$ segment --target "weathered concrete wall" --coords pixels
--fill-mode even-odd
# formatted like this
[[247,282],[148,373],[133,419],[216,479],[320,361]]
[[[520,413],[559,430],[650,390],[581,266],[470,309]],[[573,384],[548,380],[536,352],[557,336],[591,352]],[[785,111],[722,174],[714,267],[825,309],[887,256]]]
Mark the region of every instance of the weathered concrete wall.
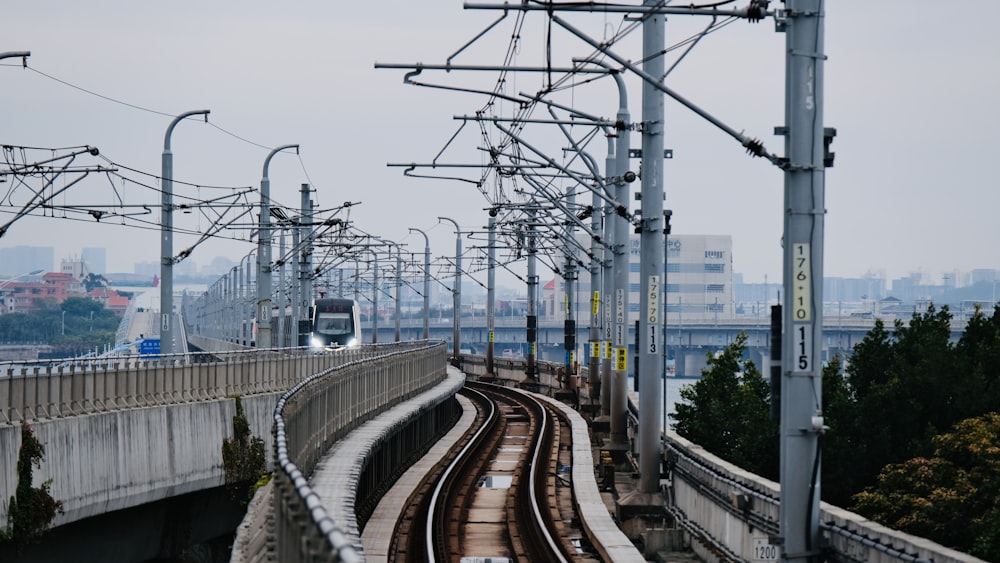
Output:
[[[693,550],[707,562],[740,559],[749,561],[770,559],[755,557],[758,548],[768,545],[769,535],[778,535],[780,485],[743,470],[717,457],[673,432],[667,432],[667,447],[671,461],[672,513],[698,541],[691,541]],[[979,559],[921,538],[887,528],[847,511],[822,502],[820,511],[821,533],[843,560],[889,563],[900,561],[933,561],[937,563],[985,563]],[[730,551],[736,557],[719,557],[720,550]],[[712,542],[719,545],[711,548]]]
[[[33,422],[31,426],[37,438],[45,446],[45,457],[40,468],[35,468],[34,486],[52,478],[51,493],[55,499],[63,502],[65,514],[56,518],[56,525],[123,508],[130,507],[181,494],[221,485],[224,481],[221,450],[223,439],[232,436],[232,418],[236,412],[234,398],[214,401],[159,406]],[[21,441],[21,427],[0,425],[0,526],[6,526],[9,500],[17,486],[16,464]],[[274,406],[279,394],[265,394],[241,398],[253,435],[265,440],[266,452],[272,449],[271,428]]]

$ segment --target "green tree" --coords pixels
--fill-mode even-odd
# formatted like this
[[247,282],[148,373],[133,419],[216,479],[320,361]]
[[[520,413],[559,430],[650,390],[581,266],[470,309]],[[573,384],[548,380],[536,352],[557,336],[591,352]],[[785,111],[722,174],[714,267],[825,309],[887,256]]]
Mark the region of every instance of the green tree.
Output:
[[993,411],[1000,411],[1000,395],[996,392],[1000,386],[1000,313],[1000,306],[995,306],[991,316],[987,318],[978,306],[969,321],[956,347],[958,369],[949,375],[962,378],[955,387],[955,404],[963,417],[970,417],[976,414]]
[[707,367],[702,371],[702,378],[694,384],[683,387],[680,392],[683,401],[675,405],[673,430],[718,456],[747,470],[770,479],[777,479],[779,454],[778,424],[770,419],[769,385],[752,361],[743,357],[746,350],[747,335],[740,333],[734,341],[716,356],[709,354]]
[[222,452],[226,483],[233,499],[241,500],[247,503],[251,494],[252,487],[265,472],[265,451],[263,439],[252,436],[240,397],[235,397],[236,413],[232,420],[234,435],[232,439],[225,437],[222,447]]
[[982,416],[962,421],[949,433],[941,434],[932,439],[934,448],[932,457],[916,457],[902,463],[888,465],[879,476],[876,484],[855,496],[855,511],[893,528],[920,536],[988,560],[1000,561],[1000,413],[990,413]]
[[8,514],[8,529],[4,532],[0,532],[0,541],[13,544],[20,548],[38,540],[50,526],[56,515],[63,513],[62,504],[50,495],[51,480],[44,481],[39,487],[33,487],[33,467],[40,467],[44,454],[44,447],[35,437],[29,424],[22,422],[21,429],[21,443],[17,465],[18,480],[15,495],[10,498]]
[[843,372],[843,364],[840,357],[835,357],[823,368],[822,381],[822,394],[824,423],[830,428],[821,438],[822,463],[821,484],[821,495],[823,500],[839,506],[849,506],[851,496],[859,490],[856,482],[854,461],[857,455],[857,445],[855,439],[859,432],[857,425],[856,408],[847,380]]
[[51,300],[40,300],[35,310],[29,312],[0,315],[0,334],[4,343],[46,343],[54,346],[56,356],[67,357],[84,353],[114,342],[115,334],[121,320],[117,314],[107,309],[98,301],[83,297],[72,297],[59,304]]
[[955,366],[955,347],[950,343],[951,317],[947,307],[937,310],[932,306],[924,313],[915,313],[907,325],[898,320],[894,323],[894,335],[889,335],[880,319],[863,341],[856,346],[848,370],[848,383],[856,406],[851,412],[854,422],[847,422],[843,429],[855,447],[856,490],[874,483],[882,467],[891,463],[899,463],[916,456],[927,456],[931,450],[931,438],[961,419],[976,413],[958,414],[955,398],[965,379],[951,376]]
[[103,275],[91,273],[88,273],[86,277],[83,279],[83,283],[87,292],[89,292],[96,288],[108,287],[109,283],[107,279]]

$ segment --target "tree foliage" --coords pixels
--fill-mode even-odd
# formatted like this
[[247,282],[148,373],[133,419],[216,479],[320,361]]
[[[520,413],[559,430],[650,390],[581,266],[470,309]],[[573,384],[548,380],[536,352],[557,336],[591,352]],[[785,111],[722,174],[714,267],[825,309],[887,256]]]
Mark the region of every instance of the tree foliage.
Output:
[[778,424],[771,420],[769,403],[770,391],[768,384],[752,361],[745,358],[747,336],[741,332],[734,341],[716,356],[709,353],[707,366],[702,372],[702,378],[694,384],[683,387],[680,392],[683,401],[675,405],[673,430],[716,455],[747,470],[771,479],[778,479]]
[[108,287],[109,283],[107,279],[103,275],[92,273],[88,273],[86,277],[82,280],[85,288],[88,293],[97,288]]
[[[997,561],[1000,548],[1000,513],[996,512],[1000,486],[1000,458],[997,454],[1000,402],[996,387],[1000,362],[1000,308],[989,317],[977,309],[957,343],[950,342],[952,317],[947,308],[929,307],[925,313],[915,313],[908,324],[897,321],[890,335],[881,322],[855,348],[847,373],[849,400],[841,414],[827,418],[842,424],[836,437],[842,447],[833,451],[824,451],[824,472],[838,475],[840,488],[833,486],[834,499],[824,489],[823,499],[843,505],[878,522],[969,552]],[[855,492],[851,506],[844,497],[851,489]],[[960,521],[970,525],[955,526]]]
[[837,460],[850,460],[856,455],[857,444],[853,438],[858,433],[856,408],[851,396],[851,390],[843,373],[843,363],[840,357],[835,357],[823,367],[822,386],[822,398],[824,422],[829,428],[822,438],[821,445],[823,464],[821,476],[821,494],[823,499],[838,506],[848,506],[852,495],[859,490],[855,482],[855,466],[849,463],[838,463]]
[[37,541],[50,526],[56,515],[64,513],[62,502],[56,500],[50,495],[51,480],[44,481],[39,487],[33,487],[33,467],[40,467],[44,454],[44,447],[37,439],[28,424],[21,423],[21,443],[17,465],[18,480],[15,495],[10,498],[8,514],[8,529],[4,532],[0,532],[0,541],[13,544],[19,548]]
[[[823,418],[829,429],[822,438],[822,496],[825,501],[851,509],[877,521],[990,560],[1000,560],[1000,388],[1000,306],[989,317],[977,309],[958,342],[951,342],[951,314],[947,307],[916,313],[907,324],[897,320],[889,330],[880,319],[844,362],[835,357],[823,368]],[[768,389],[753,363],[743,358],[747,338],[741,337],[717,356],[711,356],[700,381],[681,390],[682,403],[676,405],[674,430],[717,455],[761,476],[776,478],[778,463],[778,428],[768,414]]]
[[901,463],[888,465],[879,476],[877,484],[856,495],[856,510],[890,527],[930,539],[988,560],[1000,561],[1000,486],[1000,413],[990,413],[959,422],[950,433],[940,434],[933,438],[934,450],[930,457],[916,457]]
[[234,435],[232,439],[225,438],[222,445],[222,452],[226,483],[233,498],[247,503],[254,485],[266,470],[264,441],[260,438],[252,436],[240,397],[235,397],[236,413],[232,419]]
[[40,300],[35,310],[28,312],[17,312],[0,315],[0,338],[6,344],[31,344],[42,343],[54,345],[57,353],[66,357],[90,351],[97,347],[112,343],[121,319],[116,313],[107,309],[98,301],[83,297],[71,297],[59,304],[49,300]]
[[946,306],[937,311],[932,305],[925,313],[915,313],[908,325],[896,320],[893,335],[888,334],[881,320],[855,349],[847,370],[847,380],[852,404],[846,413],[854,421],[845,423],[843,439],[851,443],[854,449],[843,453],[846,457],[826,458],[828,463],[850,464],[855,468],[850,478],[855,492],[873,484],[884,466],[898,464],[915,457],[928,458],[933,450],[933,437],[962,420],[1000,409],[1000,403],[995,390],[996,372],[1000,365],[995,363],[1000,350],[1000,332],[994,319],[988,319],[979,311],[972,317],[964,334],[957,344],[950,343],[952,317]]

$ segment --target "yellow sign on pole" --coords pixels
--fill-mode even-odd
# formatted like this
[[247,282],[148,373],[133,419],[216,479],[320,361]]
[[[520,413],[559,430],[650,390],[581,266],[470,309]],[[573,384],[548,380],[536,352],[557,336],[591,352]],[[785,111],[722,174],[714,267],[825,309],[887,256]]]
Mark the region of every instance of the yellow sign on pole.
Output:
[[619,348],[616,348],[616,362],[615,369],[618,371],[626,371],[627,367],[627,349],[623,347]]
[[598,342],[592,342],[591,345],[591,357],[598,358],[600,357],[600,343]]
[[494,333],[493,331],[489,331],[488,336],[488,341],[490,342],[494,342]]
[[596,317],[599,313],[600,295],[600,291],[593,291],[592,308],[592,315]]

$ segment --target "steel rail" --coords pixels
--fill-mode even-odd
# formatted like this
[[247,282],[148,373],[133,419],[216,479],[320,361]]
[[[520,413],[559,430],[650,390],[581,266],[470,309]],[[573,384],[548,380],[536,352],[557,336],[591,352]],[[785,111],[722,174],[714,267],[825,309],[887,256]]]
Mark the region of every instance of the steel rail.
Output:
[[425,533],[426,555],[427,561],[434,562],[438,561],[435,546],[439,547],[434,534],[435,526],[435,515],[438,510],[438,504],[443,492],[445,484],[458,466],[464,464],[468,453],[479,446],[483,435],[490,430],[499,414],[495,401],[491,400],[483,392],[466,387],[465,391],[480,396],[481,400],[488,404],[490,409],[480,427],[450,463],[438,480],[430,500],[427,512],[427,523]]

